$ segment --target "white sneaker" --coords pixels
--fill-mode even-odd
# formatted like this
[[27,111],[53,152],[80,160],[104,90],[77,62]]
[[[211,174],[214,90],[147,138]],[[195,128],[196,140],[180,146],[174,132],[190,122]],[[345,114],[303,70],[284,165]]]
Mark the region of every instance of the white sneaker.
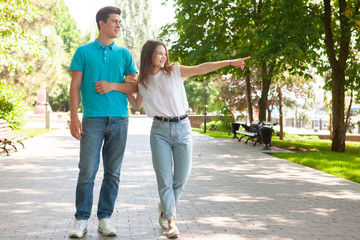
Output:
[[75,219],[74,224],[72,227],[69,231],[69,237],[72,238],[79,238],[83,237],[83,236],[87,231],[87,220],[79,220]]
[[98,231],[102,233],[105,236],[116,236],[117,234],[116,230],[112,225],[110,218],[102,218],[104,219],[100,219],[98,226]]
[[162,215],[163,214],[161,204],[159,201],[158,206],[159,212],[159,216],[158,221],[159,223],[162,228],[168,228],[168,221],[165,219],[164,218]]
[[176,239],[178,238],[180,234],[178,229],[176,225],[172,225],[174,226],[169,230],[168,234],[168,238],[172,239]]

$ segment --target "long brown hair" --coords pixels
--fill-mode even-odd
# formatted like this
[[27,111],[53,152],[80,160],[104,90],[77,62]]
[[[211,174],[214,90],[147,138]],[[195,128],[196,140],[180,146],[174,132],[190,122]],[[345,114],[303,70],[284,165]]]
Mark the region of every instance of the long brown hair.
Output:
[[166,46],[163,42],[156,40],[147,40],[145,44],[143,45],[140,58],[140,71],[138,79],[139,83],[143,85],[146,89],[149,80],[148,79],[149,74],[151,74],[153,69],[153,63],[152,61],[153,57],[156,47],[160,45],[164,46],[166,53],[167,59],[165,63],[163,68],[161,70],[166,74],[171,74],[174,64],[170,65],[169,62],[168,52]]

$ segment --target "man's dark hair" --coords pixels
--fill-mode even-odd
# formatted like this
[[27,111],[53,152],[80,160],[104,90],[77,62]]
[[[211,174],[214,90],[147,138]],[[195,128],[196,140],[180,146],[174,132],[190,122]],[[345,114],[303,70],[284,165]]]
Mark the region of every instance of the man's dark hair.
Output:
[[100,30],[100,26],[99,22],[102,21],[106,23],[108,18],[110,14],[114,14],[121,15],[121,10],[119,8],[112,6],[108,6],[106,7],[102,7],[104,8],[99,9],[96,15],[96,21],[98,29]]

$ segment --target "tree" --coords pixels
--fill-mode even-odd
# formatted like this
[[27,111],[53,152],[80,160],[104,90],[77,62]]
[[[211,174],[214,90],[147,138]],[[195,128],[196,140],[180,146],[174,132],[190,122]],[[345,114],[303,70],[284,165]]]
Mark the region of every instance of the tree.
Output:
[[1,12],[0,19],[0,34],[1,38],[0,45],[0,79],[6,79],[9,84],[11,83],[9,78],[20,72],[29,73],[33,72],[36,67],[35,62],[29,61],[29,58],[36,58],[40,59],[46,57],[46,51],[43,46],[40,45],[40,36],[35,34],[28,29],[23,28],[24,25],[32,23],[36,17],[40,16],[40,11],[28,0],[10,0],[6,1],[0,1],[0,8]]
[[328,62],[324,62],[321,71],[324,72],[330,69],[331,73],[332,108],[332,131],[332,145],[331,150],[337,152],[345,152],[345,124],[344,120],[345,110],[345,95],[346,79],[350,49],[351,47],[359,54],[359,50],[352,46],[359,42],[359,29],[357,23],[360,16],[359,14],[360,2],[355,0],[339,0],[337,1],[323,0],[322,5],[314,5],[313,10],[315,13],[322,21],[325,38],[324,45],[324,49],[326,53]]
[[[207,61],[213,61],[231,57],[252,56],[252,60],[248,66],[259,69],[262,88],[261,96],[258,103],[260,120],[266,120],[266,115],[268,94],[273,76],[282,71],[287,71],[300,74],[308,67],[304,62],[317,56],[313,48],[307,48],[309,38],[312,42],[319,41],[320,37],[319,31],[314,30],[318,23],[302,6],[301,2],[280,0],[258,1],[239,0],[231,1],[214,1],[210,0],[200,1],[175,0],[175,16],[176,22],[163,28],[161,36],[171,43],[171,56],[182,63],[192,65]],[[234,71],[231,72],[237,80],[245,74]],[[227,68],[217,72],[219,73],[230,72]],[[297,16],[295,25],[293,16]],[[175,35],[176,37],[169,37]]]

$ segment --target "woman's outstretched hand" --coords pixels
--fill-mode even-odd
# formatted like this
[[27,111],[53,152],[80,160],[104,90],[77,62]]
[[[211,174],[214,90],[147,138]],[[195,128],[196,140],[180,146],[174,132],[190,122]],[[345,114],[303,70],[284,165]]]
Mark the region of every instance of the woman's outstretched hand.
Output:
[[249,55],[248,57],[242,58],[231,60],[230,61],[230,65],[234,66],[238,68],[239,67],[243,70],[246,64],[245,61],[251,58]]

